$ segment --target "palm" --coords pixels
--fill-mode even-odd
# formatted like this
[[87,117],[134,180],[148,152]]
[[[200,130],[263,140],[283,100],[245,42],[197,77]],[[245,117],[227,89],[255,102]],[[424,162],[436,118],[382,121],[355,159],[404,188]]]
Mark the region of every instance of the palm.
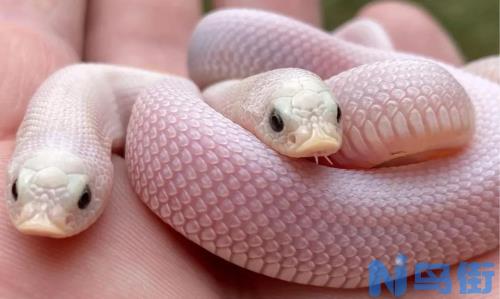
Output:
[[[369,298],[367,289],[345,291],[296,285],[261,276],[232,265],[216,257],[183,238],[151,213],[134,194],[127,180],[124,160],[120,157],[114,157],[116,178],[111,202],[98,222],[87,231],[75,237],[59,240],[38,238],[21,235],[11,225],[6,213],[4,201],[0,201],[0,288],[0,298],[18,298],[22,296],[32,298],[67,298],[71,297],[90,298],[155,298],[159,297],[192,298],[238,298],[246,296],[264,298],[331,298],[343,295],[348,298]],[[62,42],[54,42],[54,37],[42,34],[35,35],[15,27],[0,33],[0,44],[7,45],[2,49],[10,49],[10,53],[2,53],[10,59],[0,60],[0,68],[9,71],[0,73],[0,90],[2,97],[0,104],[0,194],[4,194],[6,165],[14,146],[14,134],[27,102],[36,88],[49,73],[61,66],[78,60],[76,52]],[[498,262],[498,253],[491,253],[481,259]],[[410,287],[408,291],[409,296],[422,295],[423,291],[413,292]],[[498,284],[496,291],[489,296],[498,296]],[[435,291],[428,294],[439,296]]]

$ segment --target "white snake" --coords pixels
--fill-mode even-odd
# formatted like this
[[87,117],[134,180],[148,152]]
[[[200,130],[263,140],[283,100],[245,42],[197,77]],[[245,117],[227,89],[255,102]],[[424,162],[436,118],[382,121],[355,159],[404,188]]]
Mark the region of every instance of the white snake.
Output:
[[[16,148],[8,172],[7,202],[12,219],[22,232],[60,237],[72,235],[86,228],[99,216],[110,193],[112,180],[111,146],[118,150],[125,148],[130,180],[142,200],[161,218],[186,237],[215,254],[245,268],[273,277],[305,284],[350,288],[368,285],[368,265],[374,258],[384,262],[391,272],[399,252],[408,257],[409,274],[417,261],[452,264],[498,247],[499,213],[500,86],[452,67],[428,60],[405,60],[406,56],[355,45],[286,17],[250,10],[226,10],[207,16],[193,34],[189,65],[192,78],[200,87],[227,79],[241,78],[278,68],[299,67],[316,73],[326,81],[343,109],[343,146],[339,153],[332,156],[336,164],[350,168],[372,167],[386,162],[390,164],[443,155],[461,148],[457,153],[422,163],[369,170],[342,169],[316,166],[308,161],[288,158],[276,153],[250,133],[204,104],[197,86],[185,79],[115,66],[91,65],[70,66],[56,73],[43,84],[31,101],[17,136]],[[126,132],[127,120],[138,92],[150,84],[135,103]],[[258,100],[266,86],[257,86],[254,94]],[[224,90],[215,90],[215,95],[224,97]]]

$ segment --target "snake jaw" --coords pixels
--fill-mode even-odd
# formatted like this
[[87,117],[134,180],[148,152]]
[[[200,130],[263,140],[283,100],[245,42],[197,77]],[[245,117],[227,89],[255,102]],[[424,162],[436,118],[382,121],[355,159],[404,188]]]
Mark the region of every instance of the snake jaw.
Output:
[[49,216],[49,211],[40,210],[40,206],[32,202],[24,205],[16,222],[14,223],[17,230],[25,234],[58,238],[62,238],[68,236],[68,230],[65,222],[68,215],[60,206],[53,210],[58,210],[57,217]]
[[[287,132],[270,139],[270,143],[275,150],[284,155],[294,158],[304,158],[318,156],[318,157],[329,156],[340,150],[342,143],[342,134],[340,126],[323,125],[321,119],[318,125],[313,126],[307,125],[301,125],[291,132]],[[291,116],[287,118],[288,123],[292,120]]]
[[320,130],[314,130],[309,138],[302,142],[297,144],[294,151],[294,155],[298,157],[323,156],[328,156],[338,151],[340,148],[342,140],[340,136],[335,134],[335,135],[326,134]]

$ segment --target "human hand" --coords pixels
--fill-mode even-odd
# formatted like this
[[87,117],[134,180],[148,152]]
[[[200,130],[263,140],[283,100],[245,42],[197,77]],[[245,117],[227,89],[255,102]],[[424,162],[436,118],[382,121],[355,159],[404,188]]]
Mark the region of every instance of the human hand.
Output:
[[[283,298],[328,298],[337,297],[368,298],[368,289],[352,290],[338,290],[296,285],[268,278],[231,265],[208,253],[183,238],[154,216],[136,197],[130,187],[126,175],[123,159],[115,156],[115,184],[111,202],[101,219],[87,231],[78,236],[62,240],[45,239],[21,235],[9,224],[3,201],[0,207],[0,225],[3,231],[0,242],[0,297],[11,298],[57,298],[61,297],[104,298],[149,298],[162,297],[185,298],[237,298],[242,297]],[[7,31],[5,41],[12,43],[9,63],[19,61],[16,67],[8,66],[11,82],[3,86],[1,92],[8,96],[6,102],[2,101],[1,113],[10,112],[0,119],[1,136],[5,136],[0,143],[0,169],[4,169],[13,146],[13,133],[31,93],[50,72],[58,67],[79,60],[81,51],[78,47],[78,40],[87,40],[89,44],[83,44],[87,59],[128,64],[183,74],[184,70],[178,59],[183,53],[180,46],[167,45],[173,49],[169,54],[162,57],[162,49],[165,45],[156,43],[154,37],[145,41],[138,38],[139,34],[116,40],[116,43],[124,42],[123,46],[115,45],[111,47],[105,43],[106,38],[90,37],[75,39],[72,33],[46,33],[32,34],[30,26],[21,28],[16,24]],[[152,26],[143,32],[150,34],[165,21],[159,12],[157,22],[147,22]],[[498,254],[493,253],[483,257],[481,261],[489,260],[498,262]],[[113,28],[103,28],[103,36],[113,36]],[[424,295],[422,291],[408,290],[408,296]],[[9,108],[15,103],[21,106],[15,113]],[[109,4],[108,14],[119,8]],[[99,9],[91,3],[90,14]],[[115,30],[133,31],[133,29],[123,29],[124,24]],[[12,42],[22,37],[25,44]],[[101,18],[105,19],[105,8],[101,8]],[[498,295],[498,288],[488,296]],[[65,27],[66,28],[84,28],[76,25]],[[0,186],[4,186],[4,176],[0,180]],[[26,63],[27,57],[35,61]],[[40,44],[39,49],[32,44]],[[78,17],[83,14],[74,12]],[[92,24],[92,15],[88,18]],[[25,82],[22,86],[17,82]]]

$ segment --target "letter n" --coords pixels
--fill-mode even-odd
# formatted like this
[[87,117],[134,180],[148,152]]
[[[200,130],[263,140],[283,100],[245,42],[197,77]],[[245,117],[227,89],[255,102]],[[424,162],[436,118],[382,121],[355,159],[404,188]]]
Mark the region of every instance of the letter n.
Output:
[[394,268],[394,275],[392,278],[388,270],[383,263],[375,259],[369,265],[369,295],[373,297],[378,297],[381,292],[381,287],[382,281],[386,287],[392,294],[394,296],[398,297],[403,295],[406,291],[407,284],[406,265],[406,256],[399,255],[396,260],[398,261]]

